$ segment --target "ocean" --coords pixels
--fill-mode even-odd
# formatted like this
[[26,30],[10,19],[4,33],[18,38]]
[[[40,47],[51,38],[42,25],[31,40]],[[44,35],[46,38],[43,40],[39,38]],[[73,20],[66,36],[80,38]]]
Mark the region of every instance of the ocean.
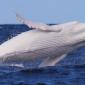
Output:
[[[66,58],[59,62],[56,66],[52,66],[40,68],[24,68],[13,66],[0,66],[0,85],[85,85],[85,47],[81,47],[83,48],[80,48],[68,54]],[[2,24],[4,25],[0,25],[0,44],[1,44],[9,39],[10,39],[15,36],[16,36],[21,33],[29,30],[32,30],[25,25],[21,24]]]

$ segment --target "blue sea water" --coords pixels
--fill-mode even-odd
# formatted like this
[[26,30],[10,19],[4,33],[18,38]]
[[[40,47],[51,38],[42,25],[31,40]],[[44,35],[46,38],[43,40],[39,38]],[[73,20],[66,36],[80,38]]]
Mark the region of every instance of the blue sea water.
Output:
[[[61,61],[55,66],[50,67],[36,68],[23,68],[12,66],[0,66],[0,85],[85,85],[85,47],[81,47],[83,48],[80,48],[68,54],[66,58]],[[24,25],[12,24],[3,24],[5,25],[0,25],[0,44],[13,37],[16,36],[16,35],[29,30],[31,29]]]

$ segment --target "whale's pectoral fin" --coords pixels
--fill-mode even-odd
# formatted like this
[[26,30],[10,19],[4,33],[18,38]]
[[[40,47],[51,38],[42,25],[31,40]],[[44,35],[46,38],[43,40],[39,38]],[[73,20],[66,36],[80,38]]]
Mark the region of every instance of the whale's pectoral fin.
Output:
[[36,22],[33,22],[29,20],[26,19],[18,14],[16,14],[17,20],[24,24],[26,24],[28,27],[41,30],[47,32],[60,32],[61,30],[61,28],[60,27],[56,27],[56,29],[53,29],[52,26],[47,25],[47,24],[37,22],[39,23]]
[[66,57],[67,54],[63,54],[63,55],[56,57],[58,56],[54,57],[50,57],[44,60],[39,66],[39,67],[50,66],[54,66],[61,60],[65,57]]
[[33,22],[29,20],[26,19],[18,14],[16,14],[17,20],[21,22],[22,23],[26,24],[27,26],[31,28],[43,30],[47,30],[49,27],[49,26],[43,23],[39,23]]

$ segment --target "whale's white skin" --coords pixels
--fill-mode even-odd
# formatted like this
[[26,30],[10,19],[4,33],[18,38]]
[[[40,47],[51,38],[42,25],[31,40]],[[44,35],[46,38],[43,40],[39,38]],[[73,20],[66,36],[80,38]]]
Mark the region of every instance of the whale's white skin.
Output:
[[85,23],[82,23],[75,21],[62,24],[49,26],[45,24],[37,23],[37,24],[28,20],[26,20],[20,16],[18,15],[17,14],[18,19],[28,26],[33,28],[35,28],[29,31],[25,32],[24,32],[16,36],[0,45],[0,64],[6,64],[11,63],[11,65],[15,63],[16,63],[15,66],[18,63],[23,66],[25,65],[22,63],[30,62],[28,61],[33,60],[37,58],[44,58],[44,61],[41,62],[39,66],[40,67],[49,66],[53,66],[65,57],[68,53],[77,48],[83,46],[85,46]]

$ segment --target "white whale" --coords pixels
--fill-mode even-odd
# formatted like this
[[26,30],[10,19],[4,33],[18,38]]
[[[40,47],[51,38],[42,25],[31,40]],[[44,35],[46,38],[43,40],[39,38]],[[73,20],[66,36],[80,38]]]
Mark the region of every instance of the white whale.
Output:
[[77,21],[74,21],[62,24],[49,26],[49,25],[44,24],[40,23],[33,22],[25,19],[22,17],[18,15],[17,16],[18,20],[25,24],[29,27],[33,28],[35,28],[29,31],[25,32],[24,32],[16,36],[0,45],[0,64],[6,64],[11,63],[11,65],[19,65],[13,63],[19,63],[21,67],[25,65],[22,63],[28,62],[37,58],[44,58],[44,59],[40,64],[38,67],[51,66],[53,66],[61,60],[70,52],[82,46],[85,46],[85,23],[81,23]]

